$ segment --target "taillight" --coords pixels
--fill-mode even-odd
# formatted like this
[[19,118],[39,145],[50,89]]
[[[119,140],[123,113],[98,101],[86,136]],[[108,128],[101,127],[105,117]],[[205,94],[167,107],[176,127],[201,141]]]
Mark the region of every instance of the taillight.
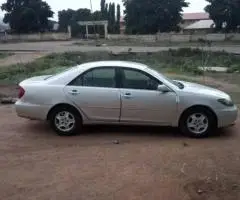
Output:
[[18,97],[19,99],[23,97],[25,93],[25,91],[20,85],[19,90]]

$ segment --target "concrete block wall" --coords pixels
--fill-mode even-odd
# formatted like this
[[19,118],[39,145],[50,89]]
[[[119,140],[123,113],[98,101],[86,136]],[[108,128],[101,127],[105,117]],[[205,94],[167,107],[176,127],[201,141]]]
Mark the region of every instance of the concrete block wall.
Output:
[[113,40],[135,40],[149,42],[155,42],[157,39],[157,35],[132,35],[116,34],[109,34],[108,37],[108,39]]
[[200,40],[200,39],[212,41],[240,41],[240,35],[239,33],[233,34],[183,34],[163,33],[159,33],[155,35],[108,35],[108,39],[113,40],[127,40],[151,42],[161,41],[162,42],[196,42]]
[[212,41],[225,41],[225,34],[207,34],[206,37],[207,40]]
[[190,40],[191,35],[189,35],[183,34],[185,35],[181,34],[177,35],[178,34],[172,34],[171,37],[171,42],[189,42]]
[[207,39],[206,35],[197,35],[193,34],[192,36],[191,34],[190,41],[195,42],[199,41],[200,40],[206,40]]
[[108,39],[111,40],[116,40],[127,39],[127,35],[121,34],[108,34]]
[[141,38],[142,41],[151,42],[155,42],[157,40],[157,36],[155,35],[142,35]]
[[7,34],[3,36],[0,37],[0,40],[3,41],[47,41],[62,40],[64,40],[62,41],[71,39],[71,35],[68,33],[39,33],[35,34]]
[[226,40],[229,41],[240,41],[240,34],[233,34],[229,33],[231,34],[226,34]]
[[171,34],[163,33],[162,34],[158,34],[156,35],[157,41],[168,42],[172,41],[171,40]]

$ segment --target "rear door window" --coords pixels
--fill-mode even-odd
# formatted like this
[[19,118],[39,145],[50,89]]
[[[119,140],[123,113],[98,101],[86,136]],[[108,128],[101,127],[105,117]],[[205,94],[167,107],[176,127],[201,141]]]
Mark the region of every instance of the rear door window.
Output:
[[91,70],[90,70],[85,73],[74,80],[70,85],[80,86],[91,87],[100,87],[115,88],[116,86],[116,78],[115,69],[113,68],[96,68]]

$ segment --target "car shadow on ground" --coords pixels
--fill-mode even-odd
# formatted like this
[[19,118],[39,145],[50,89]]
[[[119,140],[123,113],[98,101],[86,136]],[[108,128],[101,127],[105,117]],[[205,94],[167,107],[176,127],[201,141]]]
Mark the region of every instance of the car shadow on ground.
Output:
[[[130,137],[149,137],[172,138],[183,138],[187,137],[185,136],[180,132],[178,128],[167,127],[153,126],[146,126],[116,125],[85,125],[82,131],[74,137],[86,136],[93,137],[97,136],[97,137],[101,136],[118,137],[124,136],[125,137],[129,136]],[[37,121],[33,123],[28,123],[28,128],[32,129],[36,133],[49,135],[49,133],[54,136],[55,132],[51,129],[49,124],[48,123],[38,122]],[[208,138],[224,138],[233,137],[237,132],[237,128],[235,127],[228,127],[230,128],[218,129],[216,132],[211,134]]]
[[[157,135],[164,137],[182,137],[181,133],[179,132],[177,128],[168,127],[148,126],[142,126],[120,125],[85,125],[81,131],[75,136],[73,137],[85,135],[86,136],[99,136],[104,135],[104,136],[108,135],[110,136],[114,135],[135,136],[159,136]],[[25,125],[28,127],[24,127],[30,130],[29,131],[29,132],[33,132],[37,134],[49,134],[54,135],[56,134],[51,128],[49,123],[31,120]]]
[[[90,135],[107,134],[109,133],[119,135],[142,136],[150,136],[169,137],[176,137],[178,138],[187,137],[182,134],[178,128],[169,127],[153,126],[130,126],[126,125],[122,126],[116,125],[93,125],[89,126],[84,126],[83,131],[84,135]],[[231,128],[226,128],[222,129],[217,130],[208,137],[210,138],[222,137],[224,138],[233,136],[234,132],[235,131]]]

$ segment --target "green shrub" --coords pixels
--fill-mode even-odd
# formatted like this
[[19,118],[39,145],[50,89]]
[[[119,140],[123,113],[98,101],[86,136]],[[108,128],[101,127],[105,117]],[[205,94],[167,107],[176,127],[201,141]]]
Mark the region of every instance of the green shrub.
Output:
[[120,60],[133,61],[143,63],[148,65],[160,71],[170,71],[178,73],[189,73],[195,75],[199,75],[203,73],[199,68],[202,64],[209,66],[220,66],[229,68],[229,72],[233,72],[240,71],[240,57],[235,55],[222,52],[203,52],[199,49],[181,48],[177,50],[170,49],[169,51],[165,51],[152,53],[133,53],[135,54],[126,53],[114,55],[107,52],[71,52],[56,54],[52,54],[38,59],[31,63],[14,65],[0,68],[0,80],[9,80],[13,82],[18,82],[26,78],[31,76],[40,75],[53,74],[72,66],[78,65],[82,63],[93,61],[110,60]]

